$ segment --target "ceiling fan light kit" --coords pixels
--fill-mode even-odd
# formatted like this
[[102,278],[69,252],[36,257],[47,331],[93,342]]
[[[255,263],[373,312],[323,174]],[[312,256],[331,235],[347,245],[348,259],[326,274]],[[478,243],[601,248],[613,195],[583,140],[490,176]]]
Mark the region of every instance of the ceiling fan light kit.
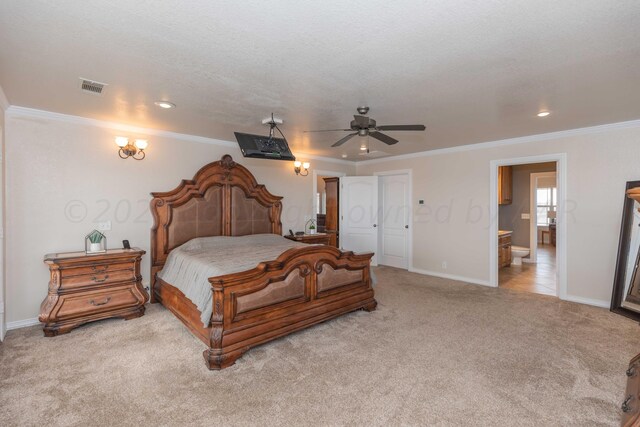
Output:
[[318,132],[341,131],[353,132],[342,138],[332,145],[332,147],[338,147],[345,143],[353,137],[357,135],[362,137],[366,136],[370,136],[388,145],[396,144],[399,141],[379,131],[423,131],[427,128],[423,125],[386,125],[378,126],[376,121],[366,116],[369,111],[369,106],[360,106],[356,108],[359,115],[354,115],[354,120],[350,121],[350,129],[338,129],[306,131],[307,132]]

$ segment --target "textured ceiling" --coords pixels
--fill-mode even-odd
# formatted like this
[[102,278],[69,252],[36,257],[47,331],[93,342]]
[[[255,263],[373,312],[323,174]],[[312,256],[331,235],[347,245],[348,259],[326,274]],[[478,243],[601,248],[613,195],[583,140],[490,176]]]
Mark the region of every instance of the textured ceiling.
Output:
[[[343,153],[357,161],[359,144],[367,139],[355,138],[339,149],[329,148],[344,133],[304,134],[303,129],[346,128],[358,104],[370,105],[370,116],[382,124],[425,123],[427,132],[388,132],[402,142],[390,148],[372,139],[370,149],[401,154],[640,118],[640,2],[636,0],[501,0],[393,1],[384,0],[316,1],[244,1],[16,0],[0,2],[0,83],[11,104],[233,141],[233,131],[266,133],[259,121],[273,112],[285,120],[283,129],[294,151],[340,158]],[[86,95],[79,90],[78,77],[109,83],[103,96]],[[162,98],[178,104],[175,110],[161,110],[152,104]],[[543,119],[535,117],[539,109],[550,109],[553,115]]]

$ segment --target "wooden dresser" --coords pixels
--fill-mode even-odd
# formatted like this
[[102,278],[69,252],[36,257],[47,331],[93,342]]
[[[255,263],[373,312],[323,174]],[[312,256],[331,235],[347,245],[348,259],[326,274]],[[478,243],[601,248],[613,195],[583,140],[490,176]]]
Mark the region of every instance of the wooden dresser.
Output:
[[126,320],[144,315],[148,296],[141,284],[140,266],[141,258],[145,251],[137,248],[131,249],[114,249],[101,254],[85,254],[85,252],[76,252],[49,254],[44,259],[50,270],[50,278],[48,294],[41,305],[39,319],[44,325],[44,336],[53,336],[66,333],[87,322],[114,317],[120,317]]
[[621,426],[626,427],[640,427],[640,353],[632,359],[626,372],[627,378],[627,386],[623,402],[621,406],[623,413],[621,422]]
[[283,236],[288,239],[299,242],[310,244],[320,244],[329,245],[330,241],[330,235],[323,233],[318,233],[314,234],[294,235],[296,236],[289,235]]

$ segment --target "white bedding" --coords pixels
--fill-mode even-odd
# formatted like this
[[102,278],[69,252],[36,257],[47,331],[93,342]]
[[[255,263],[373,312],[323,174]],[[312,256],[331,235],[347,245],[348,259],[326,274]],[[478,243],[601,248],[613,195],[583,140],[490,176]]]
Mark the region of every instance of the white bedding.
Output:
[[275,234],[257,234],[237,237],[223,236],[200,238],[193,239],[174,249],[170,252],[164,267],[158,274],[159,278],[177,288],[190,300],[196,305],[201,314],[201,319],[204,325],[208,327],[212,311],[212,292],[208,279],[212,277],[249,270],[257,266],[260,262],[274,260],[285,251],[294,247],[304,246],[307,244],[295,242]]

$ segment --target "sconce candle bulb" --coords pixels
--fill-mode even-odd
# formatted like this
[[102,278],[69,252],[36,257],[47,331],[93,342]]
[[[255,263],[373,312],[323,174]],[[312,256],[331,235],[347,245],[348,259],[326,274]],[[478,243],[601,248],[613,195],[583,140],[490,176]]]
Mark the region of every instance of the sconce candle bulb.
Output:
[[137,139],[135,143],[136,147],[140,150],[142,150],[146,149],[148,145],[148,141],[143,139]]
[[116,144],[120,147],[124,147],[129,144],[128,139],[129,138],[123,137],[116,137]]

